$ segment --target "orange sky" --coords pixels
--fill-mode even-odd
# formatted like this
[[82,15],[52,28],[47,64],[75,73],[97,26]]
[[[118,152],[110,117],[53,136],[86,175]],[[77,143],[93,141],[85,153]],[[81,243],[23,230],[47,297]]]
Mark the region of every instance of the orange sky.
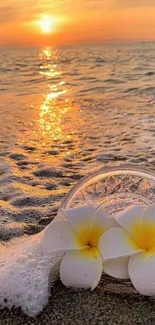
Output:
[[[0,0],[0,44],[18,44],[25,45],[29,44],[36,45],[50,45],[72,43],[82,43],[101,42],[105,40],[151,40],[155,39],[155,0],[6,0],[4,1]],[[51,20],[51,31],[48,33],[44,33],[39,23],[45,15]]]

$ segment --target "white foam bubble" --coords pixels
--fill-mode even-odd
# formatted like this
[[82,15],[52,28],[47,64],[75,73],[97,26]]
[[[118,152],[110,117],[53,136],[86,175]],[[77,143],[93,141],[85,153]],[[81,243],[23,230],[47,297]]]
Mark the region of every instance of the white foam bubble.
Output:
[[6,245],[1,244],[0,265],[0,308],[8,307],[10,310],[13,306],[21,308],[23,312],[33,317],[40,313],[48,302],[48,300],[50,293],[49,287],[50,287],[49,283],[53,283],[58,275],[59,265],[62,257],[63,256],[57,253],[44,252],[42,249],[42,242],[44,234],[44,231],[39,234],[28,237],[21,237],[12,241]]

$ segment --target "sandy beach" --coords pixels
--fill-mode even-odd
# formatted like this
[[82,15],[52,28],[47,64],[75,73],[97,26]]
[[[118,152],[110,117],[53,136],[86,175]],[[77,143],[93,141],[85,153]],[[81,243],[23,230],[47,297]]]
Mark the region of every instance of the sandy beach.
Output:
[[134,325],[149,324],[153,325],[155,322],[155,302],[154,298],[147,297],[143,297],[137,294],[130,284],[108,283],[103,279],[97,289],[93,292],[87,291],[75,291],[70,289],[66,289],[60,282],[56,283],[52,291],[49,303],[42,313],[34,319],[23,315],[20,311],[15,309],[10,312],[6,310],[0,312],[0,325],[59,325],[70,325],[74,324],[79,325],[122,325]]

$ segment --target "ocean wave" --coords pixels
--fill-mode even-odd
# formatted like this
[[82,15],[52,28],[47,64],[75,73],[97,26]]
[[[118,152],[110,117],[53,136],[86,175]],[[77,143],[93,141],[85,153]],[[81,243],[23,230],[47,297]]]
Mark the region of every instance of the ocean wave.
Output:
[[[42,49],[25,49],[13,51],[4,50],[0,55],[0,59],[5,55],[7,61],[2,60],[3,63],[0,69],[1,85],[1,92],[5,93],[10,92],[13,87],[13,92],[21,97],[21,93],[20,89],[22,88],[22,96],[29,94],[42,92],[45,93],[52,84],[59,88],[59,83],[63,82],[65,87],[60,87],[68,92],[78,96],[83,93],[89,97],[92,92],[94,97],[98,91],[105,91],[109,89],[113,91],[114,95],[121,94],[131,94],[138,95],[140,91],[145,91],[150,93],[153,89],[154,85],[152,77],[155,73],[152,58],[153,43],[147,44],[147,53],[145,50],[145,43],[125,45],[125,46],[116,44],[111,47],[109,45],[86,47],[74,47],[58,48],[52,49],[47,52]],[[92,87],[86,91],[86,82],[96,85],[97,83],[97,87]],[[108,84],[109,88],[105,88],[105,84]]]

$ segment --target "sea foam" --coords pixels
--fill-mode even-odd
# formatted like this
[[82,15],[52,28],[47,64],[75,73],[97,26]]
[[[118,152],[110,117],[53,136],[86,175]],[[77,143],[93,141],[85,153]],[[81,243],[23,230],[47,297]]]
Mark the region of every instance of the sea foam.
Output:
[[[11,198],[13,200],[15,193],[19,198],[24,197],[25,193],[19,192],[16,193],[16,187],[14,188],[10,182],[10,177],[12,177],[12,172],[9,163],[4,163],[0,163],[0,177],[3,185],[4,176],[8,185],[8,178],[9,180],[9,186],[2,186],[0,193],[0,198],[3,204],[0,208],[0,221],[1,235],[2,239],[10,238],[13,231],[15,236],[19,236],[21,237],[9,241],[0,243],[0,308],[2,309],[6,307],[10,309],[13,307],[20,307],[24,313],[32,317],[34,317],[40,313],[48,302],[49,297],[52,292],[51,286],[59,275],[59,265],[63,255],[59,253],[53,253],[50,244],[48,251],[43,249],[43,240],[46,235],[46,230],[48,226],[40,233],[29,236],[21,236],[23,226],[18,221],[19,210],[18,212],[19,204],[17,207],[13,206],[12,209],[12,213],[10,213],[10,207],[12,206],[9,202]],[[27,207],[27,210],[22,210],[25,216],[29,216],[29,211]],[[63,217],[56,215],[57,220]],[[32,215],[32,207],[29,208]],[[34,214],[37,215],[37,209]]]
[[47,304],[50,293],[50,287],[58,276],[59,265],[62,257],[61,254],[55,253],[50,253],[50,247],[48,252],[43,251],[42,246],[42,242],[45,234],[46,228],[40,234],[19,238],[9,242],[9,244],[1,244],[0,265],[0,309],[7,307],[10,309],[14,306],[17,307],[21,307],[22,311],[29,316],[34,317],[41,312],[46,304]]

